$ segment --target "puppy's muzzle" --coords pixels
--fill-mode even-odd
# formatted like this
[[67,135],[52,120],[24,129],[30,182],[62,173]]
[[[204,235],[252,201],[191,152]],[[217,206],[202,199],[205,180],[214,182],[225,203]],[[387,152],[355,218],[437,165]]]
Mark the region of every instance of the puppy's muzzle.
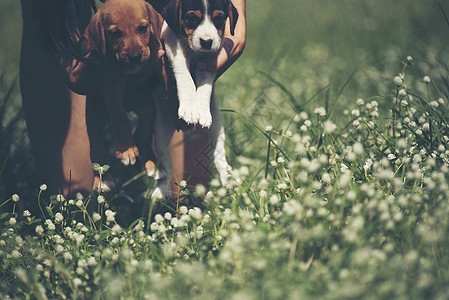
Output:
[[130,64],[140,64],[142,61],[142,53],[134,53],[132,54],[128,54],[128,60]]

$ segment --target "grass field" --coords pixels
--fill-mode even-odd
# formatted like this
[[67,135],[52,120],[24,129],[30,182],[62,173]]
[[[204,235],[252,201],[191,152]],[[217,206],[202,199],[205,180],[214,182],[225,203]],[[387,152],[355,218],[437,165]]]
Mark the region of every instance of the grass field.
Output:
[[[118,163],[112,163],[109,172],[120,175],[113,193],[68,199],[55,195],[48,195],[43,182],[36,178],[25,129],[17,83],[20,40],[20,6],[17,0],[1,0],[0,5],[0,72],[0,237],[0,298],[51,299],[348,299],[449,299],[449,115],[447,111],[449,90],[449,5],[443,1],[269,0],[248,1],[248,42],[244,54],[217,82],[217,96],[224,115],[228,155],[236,185],[226,189],[215,178],[208,189],[198,188],[193,192],[203,198],[207,209],[203,211],[182,206],[172,209],[146,196],[153,188],[150,180],[131,180],[140,171],[126,169]],[[97,209],[87,214],[86,205],[94,202]]]

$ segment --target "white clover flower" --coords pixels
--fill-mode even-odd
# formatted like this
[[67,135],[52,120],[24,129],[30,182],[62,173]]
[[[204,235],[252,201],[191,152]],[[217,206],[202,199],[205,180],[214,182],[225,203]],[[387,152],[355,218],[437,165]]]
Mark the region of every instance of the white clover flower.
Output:
[[295,116],[293,118],[293,122],[297,123],[302,120],[301,119],[301,118],[299,114],[295,114]]
[[44,231],[44,230],[43,226],[39,225],[38,224],[35,228],[35,232],[39,235],[42,235]]
[[437,100],[439,104],[444,105],[445,104],[445,100],[444,102],[443,98],[438,98],[438,100]]
[[15,249],[15,251],[14,249],[11,253],[11,257],[15,259],[17,259],[21,257],[21,255],[19,251]]
[[88,266],[95,266],[97,263],[96,258],[93,256],[92,256],[88,258],[87,263]]
[[365,162],[363,168],[366,170],[370,169],[372,167],[373,163],[372,159],[368,158]]
[[407,62],[411,63],[413,60],[412,56],[407,56],[406,60],[407,58]]
[[55,214],[55,221],[56,223],[60,223],[62,222],[64,218],[62,214],[59,212]]
[[79,287],[81,284],[82,286],[82,280],[80,278],[76,278],[73,280],[73,284],[75,288],[75,289]]
[[278,189],[280,190],[284,190],[288,188],[287,184],[285,183],[279,183],[277,186]]
[[265,131],[268,133],[272,131],[273,129],[273,127],[271,126],[266,126]]
[[97,198],[97,203],[99,204],[103,204],[105,201],[105,197],[103,195],[99,195]]
[[68,204],[72,206],[75,205],[75,201],[72,199],[71,198],[68,202]]
[[324,173],[322,176],[322,181],[327,184],[330,184],[331,182],[331,178],[329,174],[328,173]]
[[153,221],[150,225],[150,228],[152,232],[157,231],[158,227],[159,227],[158,223],[154,222]]
[[115,221],[115,215],[116,213],[110,210],[106,210],[105,213],[107,222],[111,222]]
[[401,77],[400,76],[396,76],[395,78],[394,76],[394,82],[397,86],[401,86],[403,81]]
[[170,212],[166,212],[164,216],[165,219],[169,221],[172,219],[172,214]]
[[23,213],[23,217],[31,217],[31,214],[29,210],[24,210]]
[[13,194],[11,197],[11,198],[13,202],[17,202],[21,199],[20,198],[17,194]]
[[279,203],[279,197],[277,195],[273,194],[270,198],[269,200],[272,205],[275,205]]
[[324,107],[317,107],[319,108],[315,108],[314,113],[315,114],[323,117],[326,116],[326,111]]
[[330,134],[335,131],[337,127],[332,121],[328,120],[327,119],[324,123],[324,129],[325,133]]
[[360,110],[356,109],[355,109],[351,111],[352,116],[357,117],[361,116],[360,115]]
[[112,227],[111,231],[112,235],[116,235],[120,234],[121,230],[121,229],[120,225],[116,224]]
[[189,215],[194,218],[197,219],[201,219],[202,215],[201,209],[197,207],[193,207],[195,208],[189,210]]
[[305,120],[304,123],[304,124],[306,127],[310,127],[312,124],[313,123],[309,120]]
[[92,218],[94,222],[99,222],[97,221],[101,220],[101,215],[96,212],[94,212],[92,216]]
[[81,243],[85,237],[84,234],[81,234],[75,233],[74,236],[75,241],[77,245],[81,244]]
[[57,251],[55,252],[59,254],[62,253],[64,251],[64,247],[63,246],[59,244],[59,246],[58,244],[55,250]]
[[14,226],[17,222],[18,221],[14,218],[10,218],[8,223],[9,223],[10,226]]
[[63,195],[59,194],[56,196],[56,200],[59,202],[63,202],[65,199]]
[[277,163],[284,164],[285,163],[285,159],[282,157],[278,157],[277,159]]
[[362,155],[364,153],[364,149],[363,145],[359,142],[355,142],[357,143],[354,143],[352,147],[353,151],[356,155]]
[[398,93],[400,97],[405,97],[406,95],[407,94],[405,89],[403,89],[399,90],[399,93]]
[[307,113],[308,112],[302,111],[299,113],[299,116],[303,121],[308,120],[309,117]]
[[162,223],[164,221],[164,217],[160,214],[156,214],[154,218],[156,223]]
[[48,230],[53,231],[56,229],[55,225],[51,222],[50,221],[47,225]]
[[432,107],[437,108],[439,105],[438,101],[431,101],[430,104]]
[[306,167],[309,172],[312,173],[318,171],[321,166],[320,162],[316,159],[313,159]]
[[47,190],[47,185],[46,184],[42,184],[40,187],[40,190],[43,191]]
[[431,80],[429,76],[424,76],[423,78],[423,82],[427,84],[428,84],[432,81]]
[[182,214],[184,215],[188,213],[188,210],[186,206],[181,206],[179,210],[180,210],[181,214]]
[[82,208],[84,203],[83,202],[82,200],[77,200],[76,202],[76,206],[80,208]]
[[[195,195],[199,197],[204,196],[206,194],[207,190],[205,186],[201,184],[197,184],[195,188]],[[244,170],[242,171],[247,170],[247,167],[243,167],[240,169]]]
[[417,129],[415,133],[419,136],[423,134],[423,131],[421,129]]
[[[225,197],[227,193],[227,189],[223,187],[217,190],[217,196],[221,197],[221,198]],[[187,214],[187,209],[186,212]],[[182,211],[181,212],[182,214]]]
[[364,104],[364,100],[362,98],[358,98],[356,101],[356,104],[359,106],[363,106]]
[[387,158],[389,159],[387,160],[392,160],[396,159],[396,156],[394,154],[390,153],[391,154],[388,154]]
[[219,187],[221,184],[220,180],[216,178],[215,178],[211,180],[210,185],[213,187]]
[[183,180],[179,182],[179,186],[183,189],[187,187],[187,182],[184,180]]
[[306,125],[301,125],[300,128],[301,131],[306,132],[307,132],[308,128]]
[[160,224],[157,229],[160,234],[164,234],[166,232],[167,228],[162,224]]
[[403,139],[399,139],[397,143],[397,147],[402,150],[406,149],[408,142],[407,144],[407,140]]

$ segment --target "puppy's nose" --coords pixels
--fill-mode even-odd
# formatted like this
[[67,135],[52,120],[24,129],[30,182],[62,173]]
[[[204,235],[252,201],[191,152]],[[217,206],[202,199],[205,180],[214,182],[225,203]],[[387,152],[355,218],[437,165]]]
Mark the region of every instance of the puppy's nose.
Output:
[[212,46],[213,40],[211,39],[200,39],[201,47],[206,50],[210,50]]
[[128,59],[130,63],[134,63],[137,64],[141,62],[142,58],[142,53],[138,53],[140,54],[128,54]]

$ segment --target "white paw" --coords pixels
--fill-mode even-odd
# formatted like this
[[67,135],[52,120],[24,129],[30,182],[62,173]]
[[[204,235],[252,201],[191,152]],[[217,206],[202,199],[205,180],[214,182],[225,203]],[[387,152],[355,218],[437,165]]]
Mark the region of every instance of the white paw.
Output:
[[200,109],[199,114],[199,121],[198,123],[204,128],[209,128],[212,124],[212,117],[211,113],[209,109]]
[[200,116],[198,109],[191,104],[187,104],[181,105],[181,103],[178,112],[178,117],[184,120],[189,124],[197,124],[199,120]]

